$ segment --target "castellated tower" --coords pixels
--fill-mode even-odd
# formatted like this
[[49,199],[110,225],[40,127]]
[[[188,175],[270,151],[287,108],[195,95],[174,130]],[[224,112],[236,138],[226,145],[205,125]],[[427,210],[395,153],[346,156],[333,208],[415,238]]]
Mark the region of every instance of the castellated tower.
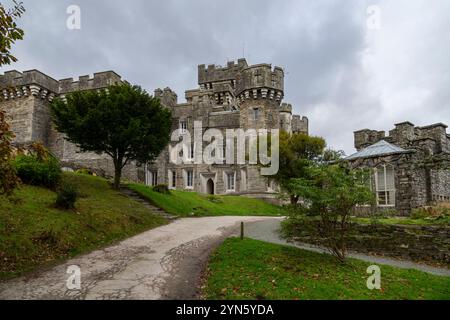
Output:
[[240,126],[245,129],[278,129],[280,121],[280,105],[284,95],[284,73],[282,69],[278,67],[273,68],[268,64],[260,64],[245,68],[237,75],[236,82],[236,94],[238,103],[240,110]]

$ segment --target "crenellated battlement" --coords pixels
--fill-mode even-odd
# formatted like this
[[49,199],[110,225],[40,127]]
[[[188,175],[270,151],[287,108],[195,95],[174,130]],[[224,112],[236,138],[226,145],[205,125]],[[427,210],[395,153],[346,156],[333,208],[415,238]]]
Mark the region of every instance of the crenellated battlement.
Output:
[[88,76],[80,76],[76,82],[72,78],[57,80],[37,70],[32,70],[21,72],[14,70],[6,72],[0,76],[0,99],[4,101],[13,99],[17,99],[32,96],[38,97],[52,101],[54,97],[76,91],[91,90],[103,88],[122,81],[119,75],[112,71],[94,73],[93,77]]
[[168,87],[167,87],[163,90],[159,88],[154,91],[154,97],[160,99],[162,105],[166,106],[167,107],[174,107],[178,104],[178,99],[177,95],[173,90]]
[[239,59],[236,63],[233,61],[228,62],[226,67],[217,66],[213,64],[207,66],[204,64],[198,66],[198,82],[201,88],[207,90],[212,88],[212,83],[224,81],[228,81],[232,82],[236,80],[236,77],[239,72],[248,66],[246,59]]
[[104,72],[94,73],[93,78],[89,75],[81,76],[75,81],[71,78],[63,79],[59,81],[59,93],[64,94],[76,91],[94,90],[107,87],[111,85],[119,83],[122,81],[121,76],[113,71],[106,71]]
[[365,129],[354,132],[355,146],[356,150],[358,151],[375,143],[381,140],[385,140],[405,149],[415,149],[419,144],[423,150],[425,145],[431,153],[450,153],[450,139],[446,133],[447,125],[440,123],[419,127],[408,121],[395,124],[395,128],[389,131],[388,137],[384,131]]
[[306,116],[294,115],[292,117],[292,132],[296,133],[300,133],[309,134],[309,120]]
[[16,70],[12,70],[4,73],[4,75],[0,75],[0,93],[1,91],[0,99],[4,101],[23,98],[30,96],[34,96],[51,101],[58,93],[58,81],[37,70],[24,71],[23,73]]
[[287,113],[292,114],[292,105],[287,103],[282,103],[279,110],[280,113]]

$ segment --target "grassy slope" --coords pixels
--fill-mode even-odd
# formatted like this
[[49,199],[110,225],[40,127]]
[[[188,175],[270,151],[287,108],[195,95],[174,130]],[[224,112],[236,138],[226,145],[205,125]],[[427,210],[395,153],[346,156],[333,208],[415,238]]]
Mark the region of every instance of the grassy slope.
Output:
[[249,215],[262,215],[267,216],[284,215],[285,213],[281,207],[275,206],[258,199],[254,199],[240,196],[214,196],[214,201],[209,200],[207,195],[204,195],[193,192],[177,191],[173,191],[168,195],[155,192],[149,187],[139,184],[132,184],[128,186],[148,199],[157,206],[172,214],[182,216],[191,216],[193,212],[195,216],[209,216],[230,215],[234,216]]
[[365,271],[370,264],[359,260],[351,259],[345,264],[341,264],[333,257],[329,255],[310,252],[295,248],[266,243],[254,240],[232,238],[227,240],[212,256],[209,266],[209,275],[203,295],[208,299],[362,299],[450,299],[450,278],[430,275],[419,271],[402,269],[386,266],[381,266],[381,282],[382,290],[369,290],[366,286],[368,275]]
[[144,206],[112,190],[104,179],[84,175],[66,174],[64,178],[77,184],[82,194],[76,205],[76,211],[61,211],[53,207],[56,196],[54,192],[38,187],[24,186],[16,192],[16,196],[22,200],[17,204],[12,203],[0,196],[0,278],[12,277],[41,266],[97,248],[128,237],[148,229],[164,224],[165,220],[157,216],[152,215]]

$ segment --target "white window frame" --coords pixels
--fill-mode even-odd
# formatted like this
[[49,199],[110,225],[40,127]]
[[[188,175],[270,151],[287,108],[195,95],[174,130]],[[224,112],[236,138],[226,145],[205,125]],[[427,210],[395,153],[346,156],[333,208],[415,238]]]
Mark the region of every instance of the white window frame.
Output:
[[[194,187],[194,170],[192,169],[186,169],[185,172],[185,185],[186,189],[193,189]],[[190,173],[191,175],[191,180],[189,177]]]
[[195,156],[195,143],[193,143],[187,146],[187,150],[188,148],[187,153],[186,160],[189,161],[193,161]]
[[240,191],[247,191],[247,171],[244,169],[241,170],[240,187]]
[[[378,207],[396,207],[396,200],[395,177],[395,170],[393,166],[384,164],[379,166],[374,169],[375,181],[375,189],[377,204]],[[394,182],[392,188],[388,187],[387,178],[387,167],[392,170],[392,177]],[[383,171],[384,185],[383,190],[379,184],[379,179],[378,175],[381,168]],[[380,198],[380,193],[384,192],[384,199],[385,197],[384,203],[380,203],[381,199]]]
[[169,170],[168,173],[168,179],[169,183],[168,184],[170,189],[176,189],[176,181],[177,175],[175,170]]
[[187,120],[181,120],[180,119],[179,124],[180,133],[183,134],[187,132],[187,129],[188,125]]
[[226,191],[229,192],[235,192],[236,188],[236,172],[227,172],[225,173],[226,181]]
[[155,170],[151,170],[153,171],[149,171],[150,175],[150,186],[154,186],[158,185],[158,172]]
[[260,109],[259,107],[256,107],[252,108],[252,118],[254,121],[258,121],[260,117]]

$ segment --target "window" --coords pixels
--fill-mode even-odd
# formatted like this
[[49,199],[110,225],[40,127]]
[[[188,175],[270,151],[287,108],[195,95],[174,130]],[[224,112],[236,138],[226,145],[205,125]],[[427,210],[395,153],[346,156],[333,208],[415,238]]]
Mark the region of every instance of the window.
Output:
[[176,171],[169,171],[169,184],[171,188],[175,189],[176,187],[176,177],[177,179]]
[[226,145],[225,140],[222,145],[222,155],[224,160],[226,160]]
[[193,170],[187,170],[186,173],[186,187],[188,188],[192,188],[193,186]]
[[395,187],[394,170],[392,166],[388,165],[383,165],[375,168],[375,177],[376,191],[377,201],[379,206],[395,206]]
[[240,191],[244,191],[247,190],[247,174],[245,170],[241,170],[241,178]]
[[257,121],[259,118],[259,112],[260,112],[259,108],[254,108],[253,111],[253,120]]
[[187,159],[190,160],[194,159],[195,146],[192,142],[192,144],[188,146],[188,150]]
[[227,191],[234,191],[235,189],[235,174],[233,173],[227,173]]
[[158,176],[157,171],[154,171],[150,172],[150,185],[152,186],[156,186],[158,182]]
[[186,133],[187,129],[187,122],[186,120],[182,120],[181,122],[180,120],[180,129],[181,133]]

